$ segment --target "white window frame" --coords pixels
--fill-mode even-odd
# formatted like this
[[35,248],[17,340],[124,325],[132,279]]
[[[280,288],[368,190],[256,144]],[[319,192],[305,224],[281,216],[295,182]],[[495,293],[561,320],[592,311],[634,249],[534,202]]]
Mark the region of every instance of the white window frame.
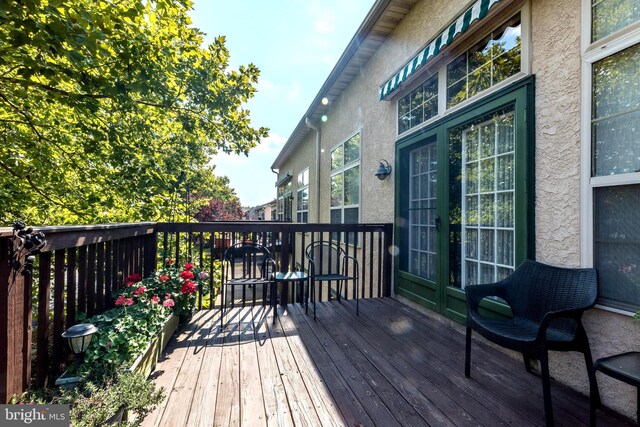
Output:
[[[594,235],[593,196],[594,189],[600,187],[640,184],[640,173],[633,173],[605,176],[591,177],[592,149],[591,145],[592,93],[592,70],[593,64],[607,57],[640,43],[640,22],[635,23],[602,38],[595,42],[591,43],[592,0],[582,0],[581,45],[582,62],[581,129],[581,262],[582,267],[594,267]],[[596,304],[597,308],[617,313],[632,316],[633,312]]]
[[[331,207],[331,201],[329,201],[329,223],[331,220],[331,212],[339,209],[341,212],[341,223],[344,224],[344,210],[351,208],[358,208],[358,217],[357,222],[360,223],[361,213],[361,208],[360,210],[361,203],[348,205],[344,204],[345,183],[344,176],[345,171],[361,165],[362,153],[362,128],[353,133],[338,144],[332,147],[329,151],[329,158],[331,158],[331,154],[336,148],[343,147],[343,163],[342,167],[334,171],[331,171],[331,163],[330,166],[329,189],[331,184],[331,179],[338,174],[343,174],[342,193],[342,204],[338,207]],[[358,160],[345,165],[344,162],[344,149],[345,143],[358,134],[360,135],[360,139],[358,155]],[[358,200],[361,201],[362,181],[362,169],[360,166],[359,173],[359,177]],[[331,198],[331,193],[329,190],[329,198]]]
[[[430,125],[434,122],[453,113],[466,106],[490,95],[518,80],[531,75],[531,23],[530,0],[526,0],[519,9],[514,10],[507,16],[502,19],[492,18],[476,30],[472,30],[465,42],[455,46],[452,50],[445,53],[447,59],[431,66],[427,63],[424,68],[411,77],[410,83],[404,89],[399,91],[392,99],[395,104],[395,122],[397,139],[400,139]],[[447,109],[446,93],[447,89],[446,77],[447,65],[472,46],[476,42],[489,34],[517,13],[520,13],[521,29],[521,57],[520,72],[461,102]],[[438,76],[438,112],[435,116],[412,128],[400,134],[399,129],[399,101],[437,72]]]
[[[308,197],[310,198],[309,187],[309,168],[307,167],[300,172],[297,177],[297,186],[300,182],[306,171],[307,176],[307,180],[306,184],[301,187],[298,187],[296,191],[297,202],[296,207],[296,222],[303,222],[299,220],[298,215],[306,213],[307,215],[307,220],[303,223],[308,223],[309,207],[309,203],[306,210],[300,210],[298,209],[300,197],[300,193],[305,190],[307,190]],[[307,201],[310,203],[310,200]]]

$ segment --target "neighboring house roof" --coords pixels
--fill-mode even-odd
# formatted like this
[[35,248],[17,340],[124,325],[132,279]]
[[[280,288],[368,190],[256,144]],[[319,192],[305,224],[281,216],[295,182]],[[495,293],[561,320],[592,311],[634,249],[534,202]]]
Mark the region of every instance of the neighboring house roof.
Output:
[[295,150],[303,140],[309,131],[306,121],[307,117],[312,123],[317,123],[330,106],[321,104],[324,97],[328,98],[329,104],[338,98],[377,50],[419,0],[377,0],[367,15],[306,112],[272,164],[272,169],[279,169],[284,162]]

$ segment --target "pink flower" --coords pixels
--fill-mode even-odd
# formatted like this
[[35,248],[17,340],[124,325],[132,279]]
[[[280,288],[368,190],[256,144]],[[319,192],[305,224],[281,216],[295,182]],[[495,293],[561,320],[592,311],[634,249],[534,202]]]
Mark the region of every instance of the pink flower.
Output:
[[107,341],[105,345],[106,345],[106,348],[110,348],[111,347],[113,343],[111,341]]
[[124,306],[125,304],[125,297],[122,295],[120,295],[115,301],[115,305],[118,306]]
[[181,289],[181,293],[186,294],[190,294],[196,292],[197,289],[196,288],[195,284],[191,281],[185,281]]
[[199,277],[200,275],[200,279],[207,279],[209,276],[207,272],[205,271],[201,271]]
[[185,270],[192,270],[194,267],[191,263],[187,262],[185,262],[184,266],[183,266]]
[[146,288],[142,286],[139,286],[134,292],[135,295],[138,296],[143,295],[146,290]]
[[179,274],[182,279],[189,280],[195,279],[194,278],[194,273],[188,270],[186,270]]
[[134,302],[133,298],[127,298],[124,300],[124,304],[128,306],[130,306],[134,304]]
[[158,304],[160,300],[160,298],[156,295],[155,295],[151,297],[150,300],[152,304]]
[[175,304],[173,300],[171,299],[167,299],[163,302],[163,306],[166,307],[173,307]]
[[162,282],[166,282],[170,280],[170,277],[167,275],[161,275],[159,278],[160,281]]

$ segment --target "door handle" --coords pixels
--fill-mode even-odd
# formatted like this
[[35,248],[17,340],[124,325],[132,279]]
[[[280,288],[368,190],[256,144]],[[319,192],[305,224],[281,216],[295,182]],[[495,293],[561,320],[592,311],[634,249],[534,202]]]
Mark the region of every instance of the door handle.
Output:
[[435,226],[437,231],[440,231],[441,227],[441,220],[439,216],[437,216],[434,220]]

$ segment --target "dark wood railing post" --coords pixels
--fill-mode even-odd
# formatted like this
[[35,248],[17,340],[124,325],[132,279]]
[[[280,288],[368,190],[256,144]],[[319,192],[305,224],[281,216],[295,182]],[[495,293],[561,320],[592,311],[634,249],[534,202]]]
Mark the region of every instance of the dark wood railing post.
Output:
[[40,255],[39,264],[38,308],[37,331],[36,385],[39,387],[46,387],[49,367],[49,343],[50,323],[49,319],[50,307],[51,279],[51,252],[47,252]]
[[383,279],[384,284],[383,291],[384,289],[383,297],[390,297],[392,292],[391,285],[392,287],[392,259],[394,251],[390,250],[393,243],[393,224],[387,224],[384,228],[384,241],[382,253],[383,259],[383,268],[384,272]]
[[25,298],[31,296],[30,281],[20,274],[14,276],[11,267],[11,238],[0,238],[0,327],[2,331],[0,335],[0,401],[7,403],[14,394],[21,394],[28,386],[30,380],[31,366],[31,300],[25,301]]
[[143,277],[147,277],[154,271],[157,269],[157,228],[153,233],[146,236],[145,239],[143,255],[144,259],[143,264]]

